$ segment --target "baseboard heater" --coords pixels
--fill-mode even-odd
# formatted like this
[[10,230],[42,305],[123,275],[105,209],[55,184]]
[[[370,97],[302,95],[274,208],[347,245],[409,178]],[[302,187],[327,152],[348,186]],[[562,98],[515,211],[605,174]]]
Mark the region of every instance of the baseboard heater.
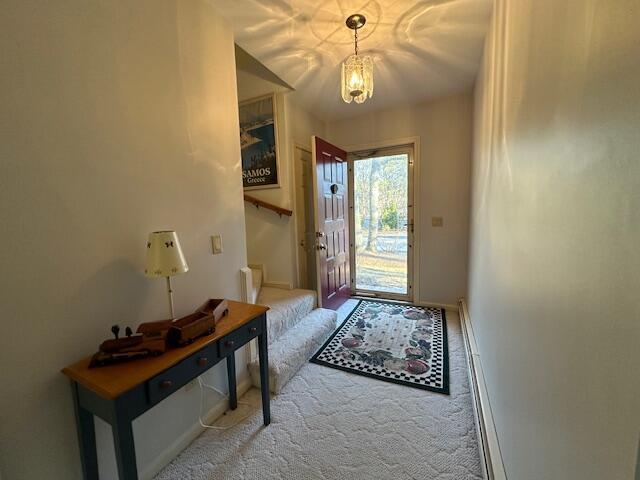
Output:
[[469,367],[469,374],[479,439],[480,455],[486,479],[491,480],[507,480],[492,414],[481,361],[476,342],[465,299],[461,298],[458,303],[459,313]]

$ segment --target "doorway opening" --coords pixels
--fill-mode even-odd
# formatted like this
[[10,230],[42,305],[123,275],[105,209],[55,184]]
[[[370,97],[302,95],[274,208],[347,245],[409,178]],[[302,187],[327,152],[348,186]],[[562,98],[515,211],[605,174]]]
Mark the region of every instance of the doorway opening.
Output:
[[371,296],[400,300],[412,301],[414,215],[413,214],[413,146],[399,146],[349,154],[351,197],[350,221],[352,234],[351,252],[352,290],[356,295]]

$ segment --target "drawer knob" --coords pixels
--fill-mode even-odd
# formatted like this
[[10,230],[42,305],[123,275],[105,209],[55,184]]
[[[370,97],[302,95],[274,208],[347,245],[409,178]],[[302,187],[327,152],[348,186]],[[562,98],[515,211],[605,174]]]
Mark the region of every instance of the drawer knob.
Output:
[[172,387],[173,383],[171,380],[165,380],[160,383],[160,388],[163,389],[167,389]]
[[208,358],[206,357],[200,357],[199,359],[198,357],[197,363],[199,366],[203,366],[207,365],[208,361]]
[[250,331],[251,334],[253,334],[257,333],[257,328],[255,327],[251,327],[249,331]]
[[225,342],[225,346],[230,348],[234,346],[235,342],[231,340]]

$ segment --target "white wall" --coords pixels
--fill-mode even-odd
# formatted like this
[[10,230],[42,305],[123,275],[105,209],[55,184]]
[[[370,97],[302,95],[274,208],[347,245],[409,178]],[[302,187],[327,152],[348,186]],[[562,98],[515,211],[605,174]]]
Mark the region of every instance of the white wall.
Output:
[[476,87],[475,135],[473,164],[469,296],[470,313],[482,360],[493,413],[508,478],[518,480],[574,480],[605,479],[632,480],[640,431],[640,165],[640,88],[640,4],[635,0],[564,0],[499,0],[485,53],[484,66]]
[[[205,1],[173,1],[45,2],[21,0],[4,2],[1,20],[3,72],[0,79],[2,141],[0,145],[0,221],[2,231],[0,304],[2,308],[2,387],[0,391],[0,466],[6,479],[80,479],[80,464],[69,383],[59,369],[95,351],[113,323],[135,326],[139,323],[167,317],[165,281],[146,279],[142,273],[147,232],[170,227],[178,231],[191,271],[174,279],[176,314],[186,314],[208,297],[240,297],[239,270],[246,262],[233,39],[231,30]],[[161,452],[197,422],[198,390],[180,391],[134,422],[139,471],[147,471]],[[115,478],[110,431],[99,421],[99,441],[102,478]],[[225,254],[211,256],[209,234],[222,233]],[[224,363],[215,368],[209,380],[226,389]]]
[[[264,264],[269,280],[293,284],[295,267],[292,254],[293,248],[292,237],[294,225],[291,217],[283,216],[281,217],[274,212],[263,208],[258,209],[250,203],[245,203],[245,218],[247,241],[247,256],[250,264]],[[289,169],[287,133],[285,118],[285,105],[283,93],[276,93],[277,142],[279,187],[246,191],[247,194],[283,208],[292,209],[292,202],[289,194],[292,178]],[[256,78],[254,82],[239,82],[238,87],[240,98],[252,98],[269,93],[272,84]],[[246,78],[246,74],[238,74]]]
[[289,96],[285,96],[285,108],[288,142],[287,141],[288,148],[287,159],[290,178],[292,179],[288,193],[293,212],[290,225],[291,231],[292,246],[291,251],[293,266],[293,271],[294,285],[300,286],[302,281],[299,277],[298,266],[298,257],[302,252],[299,246],[300,239],[296,238],[296,229],[297,215],[302,214],[304,217],[304,212],[299,212],[295,206],[295,146],[298,145],[304,148],[311,150],[311,137],[315,135],[324,138],[327,134],[327,127],[326,123],[315,116],[297,103]]
[[[331,122],[328,126],[329,141],[341,147],[369,144],[415,136],[420,136],[420,178],[415,178],[415,183],[420,185],[420,217],[415,219],[420,229],[419,290],[414,301],[455,304],[458,298],[466,293],[469,194],[469,177],[471,146],[472,109],[473,105],[471,93],[463,93],[429,102],[380,111],[362,116]],[[444,227],[431,227],[431,219],[434,215],[444,217]]]
[[310,147],[311,135],[325,135],[325,124],[303,109],[291,100],[282,86],[254,75],[249,72],[238,70],[238,95],[241,100],[258,97],[272,92],[276,92],[280,188],[259,189],[247,191],[249,195],[293,211],[294,216],[290,217],[284,216],[280,217],[272,211],[261,208],[257,210],[252,204],[246,203],[245,213],[248,261],[252,264],[264,264],[268,280],[298,286],[298,279],[295,234],[295,218],[294,193],[293,147],[295,142]]

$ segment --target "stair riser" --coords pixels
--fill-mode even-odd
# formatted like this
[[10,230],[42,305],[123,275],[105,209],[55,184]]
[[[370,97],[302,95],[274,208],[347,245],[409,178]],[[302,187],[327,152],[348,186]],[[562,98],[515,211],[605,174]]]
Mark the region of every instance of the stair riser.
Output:
[[[271,392],[278,394],[282,388],[323,344],[335,329],[337,325],[337,314],[333,310],[317,309],[307,315],[294,327],[290,329],[281,337],[269,346],[269,382]],[[259,363],[255,361],[248,365],[254,386],[260,387]]]

